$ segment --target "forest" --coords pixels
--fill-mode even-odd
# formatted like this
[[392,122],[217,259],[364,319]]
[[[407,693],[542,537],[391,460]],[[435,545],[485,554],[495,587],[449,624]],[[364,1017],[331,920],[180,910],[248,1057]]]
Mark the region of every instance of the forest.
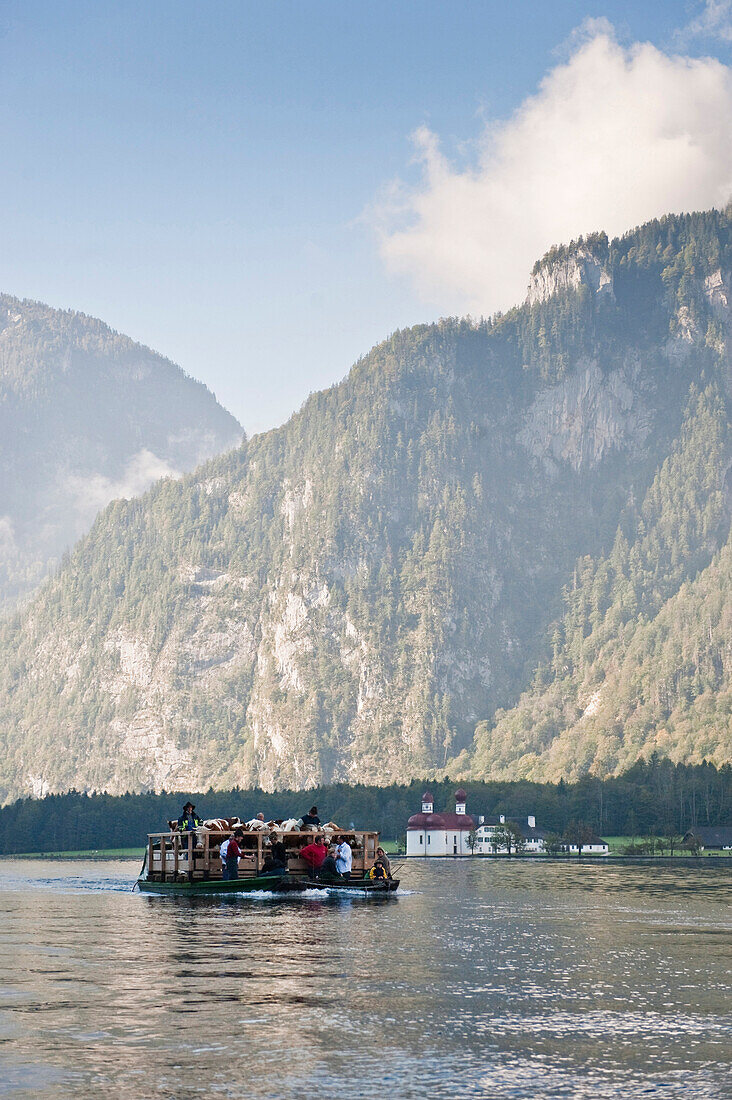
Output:
[[[732,568],[728,370],[732,291],[732,208],[657,220],[612,241],[598,233],[550,253],[538,264],[547,294],[489,320],[448,319],[394,333],[357,362],[343,382],[311,397],[286,424],[208,462],[180,480],[163,479],[141,498],[112,501],[42,591],[0,625],[0,800],[71,790],[300,789],[349,781],[374,786],[455,774],[485,780],[575,781],[584,775],[619,776],[652,752],[686,764],[729,763],[732,702]],[[575,265],[572,288],[554,278],[556,264]],[[581,274],[602,268],[602,288]]]
[[[420,810],[421,796],[426,787],[434,794],[436,811],[453,808],[457,781],[420,780],[381,787],[339,784],[304,790],[288,790],[272,793],[256,790],[126,794],[121,796],[72,792],[39,799],[22,799],[0,809],[0,855],[28,852],[59,852],[144,845],[146,833],[165,830],[168,819],[178,816],[185,801],[191,796],[201,817],[237,815],[246,821],[260,811],[270,820],[302,815],[315,802],[323,821],[333,820],[342,827],[377,828],[386,840],[402,840],[409,816]],[[534,813],[539,827],[562,835],[580,821],[602,835],[635,837],[681,835],[691,826],[729,824],[732,819],[732,766],[678,765],[652,755],[649,761],[640,761],[622,776],[603,780],[588,776],[575,783],[495,782],[465,782],[468,814],[503,815],[517,820]]]

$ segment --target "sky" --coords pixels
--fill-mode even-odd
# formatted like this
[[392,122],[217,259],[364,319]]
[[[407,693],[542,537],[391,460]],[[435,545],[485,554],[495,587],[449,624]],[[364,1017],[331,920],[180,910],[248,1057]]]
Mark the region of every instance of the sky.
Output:
[[453,314],[490,315],[522,300],[532,265],[551,245],[602,228],[612,236],[662,213],[726,204],[732,193],[732,0],[650,0],[626,2],[447,0],[336,0],[219,0],[215,3],[0,0],[0,291],[86,312],[169,357],[207,384],[250,434],[282,424],[310,393],[340,380],[359,357],[395,329]]

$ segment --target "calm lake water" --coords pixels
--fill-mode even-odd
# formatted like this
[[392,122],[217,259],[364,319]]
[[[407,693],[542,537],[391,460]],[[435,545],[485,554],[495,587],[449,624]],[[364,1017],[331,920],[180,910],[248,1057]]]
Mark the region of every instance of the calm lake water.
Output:
[[435,860],[407,862],[402,871],[403,894],[392,900],[305,898],[172,899],[130,893],[137,864],[0,862],[0,1095],[18,1098],[102,1097],[141,1098],[389,1097],[592,1098],[730,1098],[732,1094],[732,1033],[729,1013],[732,946],[732,875],[711,861],[698,869]]

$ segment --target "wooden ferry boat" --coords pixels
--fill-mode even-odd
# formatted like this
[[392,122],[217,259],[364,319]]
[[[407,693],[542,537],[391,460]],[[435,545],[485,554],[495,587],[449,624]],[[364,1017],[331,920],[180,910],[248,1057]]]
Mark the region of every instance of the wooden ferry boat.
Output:
[[376,861],[379,832],[339,830],[352,848],[352,870],[349,879],[320,877],[311,878],[307,864],[299,856],[300,849],[314,841],[314,831],[285,832],[277,834],[287,848],[287,872],[262,873],[267,848],[263,831],[245,832],[239,846],[243,853],[240,860],[237,880],[223,880],[219,849],[222,842],[233,835],[233,830],[209,830],[198,836],[192,832],[149,833],[146,854],[137,885],[142,892],[181,895],[222,894],[262,891],[283,894],[321,888],[331,893],[354,893],[387,895],[398,890],[399,879],[371,879],[368,873]]

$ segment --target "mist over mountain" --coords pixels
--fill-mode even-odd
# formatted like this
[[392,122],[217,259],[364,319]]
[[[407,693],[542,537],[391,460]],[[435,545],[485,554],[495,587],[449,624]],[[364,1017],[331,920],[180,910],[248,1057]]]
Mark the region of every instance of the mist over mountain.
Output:
[[114,498],[140,495],[158,478],[190,470],[209,457],[238,444],[244,433],[235,419],[219,405],[209,391],[169,361],[85,315],[0,295],[0,610],[9,607],[39,584],[63,553],[88,531],[96,514]]
[[314,395],[287,424],[211,461],[179,481],[162,481],[141,498],[111,503],[59,573],[3,631],[0,640],[0,795],[68,789],[188,789],[231,784],[298,787],[339,779],[375,782],[438,774],[545,778],[614,773],[654,749],[679,761],[730,761],[729,434],[732,221],[729,211],[660,219],[611,242],[601,233],[553,250],[535,266],[526,303],[491,321],[449,320],[396,333],[357,363],[342,384]]

